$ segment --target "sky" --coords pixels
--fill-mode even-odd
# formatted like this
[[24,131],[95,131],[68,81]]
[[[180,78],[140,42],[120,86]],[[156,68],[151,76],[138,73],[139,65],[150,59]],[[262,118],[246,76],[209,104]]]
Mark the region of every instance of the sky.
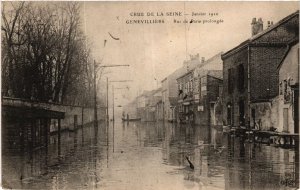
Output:
[[[96,61],[104,65],[115,64],[129,64],[129,67],[116,67],[112,69],[107,69],[109,80],[133,80],[133,82],[125,83],[116,83],[114,84],[118,89],[129,85],[130,91],[122,90],[117,95],[127,94],[130,99],[137,95],[138,91],[154,89],[160,85],[162,80],[177,69],[182,66],[184,60],[189,59],[189,55],[193,55],[199,53],[200,57],[207,59],[222,51],[225,52],[233,48],[250,37],[251,37],[251,22],[254,17],[258,18],[261,17],[264,23],[264,30],[267,26],[267,21],[272,21],[275,23],[299,9],[299,2],[83,2],[83,9],[82,14],[84,22],[83,25],[84,29],[92,48],[93,55]],[[174,23],[174,19],[183,21],[184,18],[198,20],[223,20],[223,22],[218,24],[212,23],[205,24],[201,23]],[[125,24],[129,20],[146,20],[159,19],[164,19],[164,24]],[[142,13],[152,12],[155,14],[163,12],[165,16],[132,16],[129,14],[138,13]],[[166,16],[166,12],[180,12],[184,15],[180,17],[172,16]],[[192,12],[199,13],[206,13],[205,16],[192,17]],[[217,13],[217,16],[209,16],[209,13]]]

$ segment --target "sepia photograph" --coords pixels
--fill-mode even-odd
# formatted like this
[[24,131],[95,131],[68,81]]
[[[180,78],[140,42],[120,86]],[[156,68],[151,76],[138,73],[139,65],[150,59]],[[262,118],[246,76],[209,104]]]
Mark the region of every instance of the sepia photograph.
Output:
[[299,1],[1,1],[1,168],[0,183],[1,189],[56,189],[73,190],[77,189],[136,190],[299,190]]

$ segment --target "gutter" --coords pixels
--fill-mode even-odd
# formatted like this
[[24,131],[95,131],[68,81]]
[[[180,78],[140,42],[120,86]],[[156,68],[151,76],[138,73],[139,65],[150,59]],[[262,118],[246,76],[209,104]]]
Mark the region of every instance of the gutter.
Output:
[[248,100],[248,126],[250,129],[251,111],[251,106],[250,108],[251,101],[251,97],[250,84],[251,86],[250,78],[251,80],[250,75],[250,52],[251,54],[250,50],[250,46],[249,44],[247,48],[248,54],[247,70],[247,84],[248,82],[247,86]]

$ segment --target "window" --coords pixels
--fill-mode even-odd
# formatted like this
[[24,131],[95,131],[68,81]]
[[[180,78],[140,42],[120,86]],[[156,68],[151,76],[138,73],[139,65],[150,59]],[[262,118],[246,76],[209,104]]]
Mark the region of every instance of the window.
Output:
[[245,88],[244,89],[245,76],[244,72],[244,68],[243,64],[240,64],[238,67],[238,84],[237,82],[238,86],[238,90],[241,92],[243,92]]
[[207,95],[207,77],[205,76],[203,77],[201,77],[200,80],[200,91],[201,97],[202,97],[206,95]]
[[231,68],[229,69],[228,70],[228,81],[227,79],[228,85],[227,83],[228,87],[228,92],[230,95],[233,91],[233,69]]

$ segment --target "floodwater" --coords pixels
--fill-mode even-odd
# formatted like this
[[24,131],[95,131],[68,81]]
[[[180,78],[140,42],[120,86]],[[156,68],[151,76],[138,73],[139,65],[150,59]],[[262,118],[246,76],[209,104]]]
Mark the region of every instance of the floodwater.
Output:
[[[295,162],[299,157],[299,153],[295,154],[295,150],[245,142],[245,140],[230,136],[214,128],[200,126],[178,125],[160,122],[156,123],[152,122],[145,123],[139,122],[122,123],[118,122],[107,127],[103,122],[97,129],[92,126],[87,126],[74,132],[63,132],[61,139],[61,145],[59,148],[56,135],[51,136],[48,148],[42,148],[33,150],[16,148],[19,146],[7,146],[3,142],[2,159],[2,184],[4,188],[23,189],[105,189],[118,190],[167,189],[175,190],[192,189],[296,189],[299,183],[299,162]],[[194,166],[192,170],[185,157],[187,156]]]

